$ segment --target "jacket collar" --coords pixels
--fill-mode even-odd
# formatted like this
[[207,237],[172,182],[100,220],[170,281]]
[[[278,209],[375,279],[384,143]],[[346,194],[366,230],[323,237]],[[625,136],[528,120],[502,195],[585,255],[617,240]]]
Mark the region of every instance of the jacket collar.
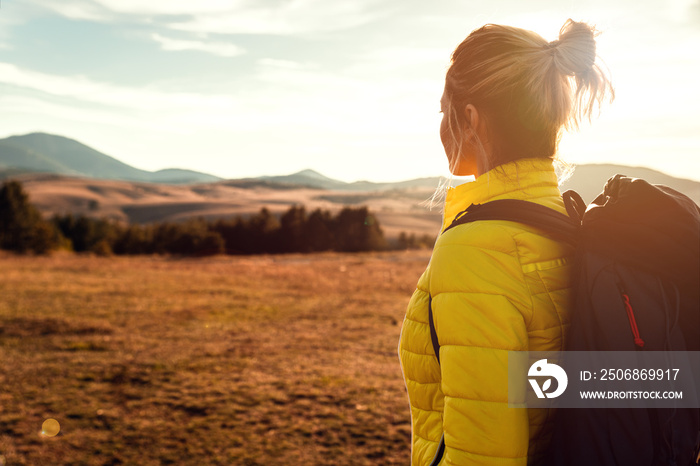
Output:
[[472,204],[480,204],[499,199],[517,199],[526,200],[538,203],[565,213],[565,209],[558,186],[558,180],[554,169],[552,160],[548,158],[536,158],[532,159],[521,159],[498,166],[480,176],[475,180],[453,188],[448,188],[446,195],[442,230],[448,227],[456,216]]

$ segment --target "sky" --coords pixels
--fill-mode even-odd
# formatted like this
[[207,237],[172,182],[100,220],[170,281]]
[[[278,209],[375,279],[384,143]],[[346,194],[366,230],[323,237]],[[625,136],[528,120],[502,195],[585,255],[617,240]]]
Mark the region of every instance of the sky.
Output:
[[140,169],[187,168],[229,178],[287,174],[309,168],[339,180],[393,181],[448,174],[447,163],[439,138],[439,101],[451,52],[473,30],[489,22],[531,29],[551,41],[568,17],[596,25],[598,54],[610,70],[617,100],[603,107],[598,118],[562,138],[558,155],[571,163],[611,163],[651,167],[672,175],[700,180],[700,0],[529,0],[435,0],[54,0],[0,0],[0,137],[39,131],[73,138]]

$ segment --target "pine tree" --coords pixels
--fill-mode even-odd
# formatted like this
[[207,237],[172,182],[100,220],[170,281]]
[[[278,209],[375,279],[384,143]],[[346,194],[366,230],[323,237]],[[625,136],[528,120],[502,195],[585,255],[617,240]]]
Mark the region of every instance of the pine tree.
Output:
[[353,252],[384,249],[387,245],[382,231],[377,220],[369,211],[367,207],[361,207],[357,208],[345,207],[340,212],[336,220],[335,231],[336,245],[336,249],[340,251]]
[[283,214],[280,220],[279,238],[278,242],[281,252],[306,252],[310,249],[304,239],[304,228],[307,220],[304,206],[293,206]]
[[29,202],[29,198],[20,182],[11,180],[5,182],[0,189],[0,249],[5,249],[23,253],[30,251],[44,253],[56,246],[59,236],[52,224],[44,221],[38,210]]

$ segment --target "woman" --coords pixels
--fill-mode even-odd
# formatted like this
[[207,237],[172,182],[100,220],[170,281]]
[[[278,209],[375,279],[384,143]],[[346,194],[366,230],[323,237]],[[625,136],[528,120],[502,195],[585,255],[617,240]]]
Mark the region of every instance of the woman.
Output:
[[[431,260],[410,301],[402,329],[399,353],[412,414],[412,465],[429,465],[438,453],[440,464],[519,465],[538,463],[549,441],[551,415],[544,410],[508,408],[507,351],[560,351],[566,336],[571,248],[535,228],[509,221],[477,221],[448,230],[437,239]],[[469,205],[500,199],[522,199],[566,213],[553,165],[559,137],[564,126],[577,124],[583,116],[591,117],[594,106],[613,93],[610,83],[596,63],[594,28],[568,19],[556,40],[550,43],[531,31],[490,24],[472,32],[454,51],[441,102],[443,117],[440,134],[453,175],[476,175],[476,181],[447,190],[443,230]],[[428,324],[430,306],[439,345],[439,364],[433,349]]]

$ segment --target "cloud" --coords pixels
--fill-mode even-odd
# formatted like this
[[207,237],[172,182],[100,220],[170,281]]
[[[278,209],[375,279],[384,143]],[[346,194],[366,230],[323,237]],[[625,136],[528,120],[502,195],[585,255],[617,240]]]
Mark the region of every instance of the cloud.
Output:
[[169,24],[174,29],[195,32],[204,32],[227,34],[260,34],[289,35],[335,31],[348,29],[366,24],[385,16],[387,11],[379,5],[377,1],[330,2],[326,0],[299,0],[282,2],[279,6],[273,7],[259,3],[216,14],[210,13],[201,13],[194,15],[191,20]]
[[300,70],[312,68],[316,68],[316,66],[307,65],[297,62],[289,60],[267,58],[263,58],[256,61],[258,64],[264,67],[278,68],[296,70]]
[[397,46],[374,50],[366,55],[365,58],[372,60],[387,62],[392,61],[398,64],[430,63],[441,62],[445,63],[449,62],[450,54],[450,50],[440,47],[431,48],[423,47],[399,47]]
[[325,0],[271,0],[251,2],[246,1],[208,0],[65,0],[58,2],[51,0],[32,0],[35,4],[69,18],[105,22],[128,19],[138,21],[163,23],[170,29],[199,33],[291,35],[335,31],[361,26],[387,15],[389,11],[380,0],[357,0],[350,2],[333,2]]
[[695,23],[700,22],[700,0],[696,0],[690,7],[690,17],[691,21]]
[[112,109],[102,109],[91,106],[71,104],[67,105],[63,102],[54,102],[44,97],[38,96],[0,95],[0,106],[8,110],[6,114],[11,122],[8,126],[11,130],[14,126],[22,126],[20,115],[32,122],[30,128],[18,129],[17,132],[32,131],[46,121],[60,122],[64,125],[71,127],[70,122],[79,122],[83,124],[93,125],[97,124],[106,125],[118,128],[129,128],[137,130],[163,131],[169,129],[161,121],[152,119],[136,119],[127,112],[119,112]]
[[178,0],[168,1],[155,0],[143,1],[121,0],[116,1],[106,0],[65,0],[58,2],[51,0],[29,0],[34,4],[57,13],[62,16],[72,19],[106,22],[114,21],[126,17],[139,17],[150,18],[157,16],[190,15],[194,16],[200,14],[218,14],[232,10],[232,2],[211,0],[199,1],[182,1]]
[[213,109],[220,108],[231,104],[231,97],[218,95],[203,95],[179,92],[169,93],[147,88],[134,88],[93,81],[83,76],[63,76],[47,74],[21,68],[13,64],[0,62],[0,83],[40,92],[58,97],[78,99],[78,101],[136,110],[170,110],[194,106]]
[[56,2],[51,0],[31,0],[33,4],[56,13],[67,18],[77,20],[83,20],[105,22],[116,19],[109,11],[99,4],[92,0],[68,0],[60,2]]
[[666,4],[666,10],[665,12],[671,20],[677,23],[695,22],[698,18],[698,13],[700,9],[700,1],[696,0],[669,0]]
[[210,42],[190,40],[184,40],[168,38],[152,32],[151,37],[160,44],[163,50],[170,51],[180,51],[193,50],[200,51],[224,57],[231,57],[241,55],[247,52],[244,49],[234,44],[226,42]]
[[184,15],[219,14],[234,11],[244,6],[247,2],[243,1],[227,0],[201,0],[197,1],[189,0],[150,0],[146,1],[140,0],[92,0],[92,2],[99,5],[108,10],[119,13],[135,15]]
[[402,81],[414,81],[418,78],[428,75],[435,79],[442,80],[450,61],[451,50],[447,47],[422,47],[390,46],[372,50],[358,57],[349,67],[349,72],[367,76],[379,74],[386,77],[393,77]]
[[305,128],[304,131],[315,131],[319,128],[347,131],[349,120],[366,129],[374,130],[373,125],[362,117],[370,106],[376,108],[383,92],[371,84],[358,80],[312,71],[312,65],[296,65],[287,61],[264,60],[260,70],[248,79],[263,85],[253,91],[248,85],[239,91],[234,90],[229,94],[202,94],[189,92],[165,91],[156,83],[148,87],[131,87],[96,81],[84,76],[61,76],[24,69],[13,64],[0,62],[0,86],[12,86],[3,93],[37,101],[43,100],[53,108],[80,109],[79,115],[87,115],[91,111],[103,114],[110,112],[152,125],[157,124],[175,131],[190,132],[205,128],[217,128],[241,131],[271,130],[275,128]]

